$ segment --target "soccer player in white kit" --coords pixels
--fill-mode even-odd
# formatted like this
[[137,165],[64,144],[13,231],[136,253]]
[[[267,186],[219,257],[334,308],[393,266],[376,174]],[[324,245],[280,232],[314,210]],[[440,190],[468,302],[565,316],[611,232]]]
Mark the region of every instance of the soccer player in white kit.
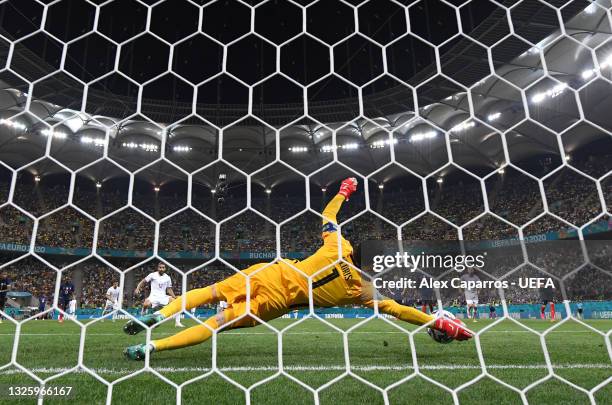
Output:
[[217,307],[217,314],[223,313],[224,310],[228,308],[228,303],[225,301],[222,300],[218,302]]
[[[172,282],[170,277],[166,272],[166,265],[162,262],[160,262],[157,267],[157,271],[151,273],[142,280],[141,279],[134,292],[138,296],[146,283],[150,283],[150,294],[144,301],[142,311],[143,316],[149,308],[155,309],[159,307],[164,307],[174,300],[176,297],[172,289]],[[180,314],[175,315],[175,326],[180,327],[184,327],[180,321]]]
[[[467,317],[473,319],[473,322],[477,322],[478,312],[478,289],[469,287],[464,289],[465,298],[467,307]],[[465,282],[471,281],[472,282],[479,282],[480,280],[476,274],[473,268],[468,268],[466,273],[461,276],[461,280]]]
[[[104,317],[107,311],[111,312],[119,308],[119,300],[120,290],[118,286],[120,284],[116,281],[114,281],[111,287],[109,287],[106,293],[106,300],[104,309],[101,316]],[[113,323],[116,318],[116,314],[113,314],[112,317]]]
[[70,301],[69,304],[67,313],[70,320],[71,319],[76,320],[76,307],[77,303],[76,298],[73,297]]

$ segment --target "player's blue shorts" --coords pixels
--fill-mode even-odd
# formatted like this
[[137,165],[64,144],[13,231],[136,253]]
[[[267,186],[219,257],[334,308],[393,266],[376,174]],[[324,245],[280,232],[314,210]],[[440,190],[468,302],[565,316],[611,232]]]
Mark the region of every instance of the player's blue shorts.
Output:
[[65,310],[69,307],[70,299],[71,298],[66,298],[60,297],[58,304],[61,309]]

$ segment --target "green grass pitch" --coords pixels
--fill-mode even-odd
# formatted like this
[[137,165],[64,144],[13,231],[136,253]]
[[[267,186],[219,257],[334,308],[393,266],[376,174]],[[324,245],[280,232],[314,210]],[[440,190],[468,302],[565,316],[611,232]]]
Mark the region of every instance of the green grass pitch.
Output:
[[[329,384],[317,393],[321,404],[381,404],[385,399],[382,392],[360,381],[358,376],[383,389],[414,374],[414,360],[409,337],[400,329],[413,330],[411,325],[395,321],[342,319],[331,319],[326,321],[343,331],[353,328],[346,338],[351,374],[347,374],[343,335],[325,323],[315,319],[309,319],[296,324],[296,320],[280,319],[269,324],[284,331],[280,350],[278,335],[265,325],[218,334],[216,366],[229,378],[246,388],[265,379],[270,380],[251,389],[250,398],[251,404],[305,404],[314,402],[314,393],[283,375],[268,379],[278,373],[279,354],[286,373],[316,389]],[[483,358],[490,374],[521,389],[548,375],[541,338],[509,320],[504,320],[480,335]],[[571,320],[554,328],[544,339],[556,374],[589,391],[612,376],[612,364],[605,337]],[[22,325],[16,360],[43,379],[78,365],[81,328],[73,322],[31,321]],[[451,388],[456,388],[482,374],[481,364],[474,341],[437,344],[424,332],[414,334],[414,349],[420,373]],[[123,320],[92,323],[87,327],[82,354],[84,364],[108,381],[115,381],[141,369],[145,364],[124,360],[121,350],[126,346],[144,341],[146,335],[127,336],[122,333]],[[156,353],[151,357],[151,367],[178,385],[209,372],[212,365],[212,341],[181,350]],[[178,390],[149,371],[115,383],[112,389],[112,404],[167,404],[176,401]],[[183,386],[181,392],[182,404],[237,404],[245,402],[245,391],[215,373],[209,373],[207,377]],[[388,389],[388,402],[394,404],[453,404],[453,396],[448,392],[418,375]],[[72,386],[74,391],[70,398],[48,397],[43,403],[101,404],[106,402],[108,387],[85,372],[75,371],[53,380],[49,385]],[[507,404],[522,403],[519,394],[485,377],[458,392],[460,404]],[[589,404],[588,395],[554,378],[529,389],[527,399],[534,404]],[[1,403],[16,404],[37,403],[33,398],[7,398],[6,387],[35,383],[27,374],[9,365],[0,371]],[[15,325],[6,321],[0,325],[0,367],[10,362],[14,341]],[[597,404],[612,404],[612,382],[595,392]],[[153,339],[177,332],[172,321],[152,330]],[[585,321],[594,328],[605,333],[612,329],[612,320]],[[545,321],[522,321],[529,328],[544,331],[556,325]],[[476,331],[487,326],[492,322],[483,320],[469,326]]]

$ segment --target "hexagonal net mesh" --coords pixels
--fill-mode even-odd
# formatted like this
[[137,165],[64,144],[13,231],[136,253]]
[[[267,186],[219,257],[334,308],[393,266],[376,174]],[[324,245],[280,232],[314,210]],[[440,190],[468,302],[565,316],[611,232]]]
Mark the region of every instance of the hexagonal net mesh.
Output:
[[[542,403],[569,399],[604,403],[610,392],[611,326],[612,274],[609,207],[612,200],[612,52],[610,3],[605,1],[313,0],[158,0],[0,0],[0,37],[3,68],[0,75],[0,313],[5,320],[0,330],[0,387],[73,385],[79,402],[152,401],[271,402],[277,397],[312,402],[373,400],[389,404],[428,399],[467,403],[490,400]],[[554,280],[554,291],[539,285],[502,284],[478,290],[476,300],[488,303],[469,343],[438,346],[427,337],[426,326],[413,327],[388,316],[379,304],[388,299],[376,296],[368,309],[353,308],[358,301],[339,300],[321,310],[313,292],[329,274],[349,266],[341,249],[329,266],[305,272],[299,263],[320,249],[322,212],[346,177],[358,178],[358,191],[343,204],[337,220],[341,233],[356,246],[366,240],[403,241],[423,249],[485,250],[494,260],[476,276],[488,281]],[[120,359],[122,346],[161,339],[175,333],[170,321],[146,330],[146,338],[124,337],[114,321],[139,317],[148,282],[140,282],[160,264],[167,265],[173,295],[216,284],[231,276],[241,280],[242,313],[220,329],[209,330],[210,343],[179,351],[147,353],[142,364]],[[477,309],[461,310],[464,290],[420,286],[379,291],[400,303],[432,312],[438,306],[475,322]],[[300,308],[274,308],[273,316],[262,316],[266,286],[252,280],[284,259],[284,274],[299,279],[305,296]],[[214,305],[183,300],[177,323],[211,326],[205,319],[216,319]],[[448,282],[456,271],[411,270],[413,278]],[[353,268],[353,277],[373,281],[371,270]],[[236,328],[261,323],[253,332]],[[390,280],[399,281],[404,274],[389,273]],[[49,399],[37,390],[39,403]],[[559,321],[545,325],[540,317]]]

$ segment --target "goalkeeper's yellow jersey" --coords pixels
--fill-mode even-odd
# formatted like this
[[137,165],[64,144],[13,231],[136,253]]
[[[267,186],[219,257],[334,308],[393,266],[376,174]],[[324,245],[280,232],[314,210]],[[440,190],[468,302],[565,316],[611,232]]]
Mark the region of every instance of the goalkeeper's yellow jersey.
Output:
[[[291,308],[309,307],[309,285],[307,277],[312,276],[313,305],[321,307],[327,307],[364,302],[361,274],[348,263],[353,264],[352,257],[353,249],[350,243],[340,235],[335,225],[337,213],[344,200],[343,195],[337,195],[327,206],[323,213],[324,218],[322,235],[323,245],[314,254],[302,261],[284,259],[274,264],[266,263],[256,264],[240,272],[249,276],[251,297],[257,297],[256,301],[259,309],[251,309],[257,314],[264,318],[280,315]],[[231,307],[246,300],[246,284],[244,276],[237,274],[217,283],[217,289]]]
[[293,269],[297,269],[308,276],[312,276],[312,286],[314,305],[324,307],[350,304],[355,302],[362,292],[361,274],[352,265],[353,246],[339,232],[336,225],[336,216],[344,200],[343,195],[336,195],[328,204],[323,213],[323,228],[322,232],[323,244],[314,254],[301,261],[282,261],[278,263],[281,267],[286,289],[290,293],[289,302],[292,307],[309,306],[307,280]]

